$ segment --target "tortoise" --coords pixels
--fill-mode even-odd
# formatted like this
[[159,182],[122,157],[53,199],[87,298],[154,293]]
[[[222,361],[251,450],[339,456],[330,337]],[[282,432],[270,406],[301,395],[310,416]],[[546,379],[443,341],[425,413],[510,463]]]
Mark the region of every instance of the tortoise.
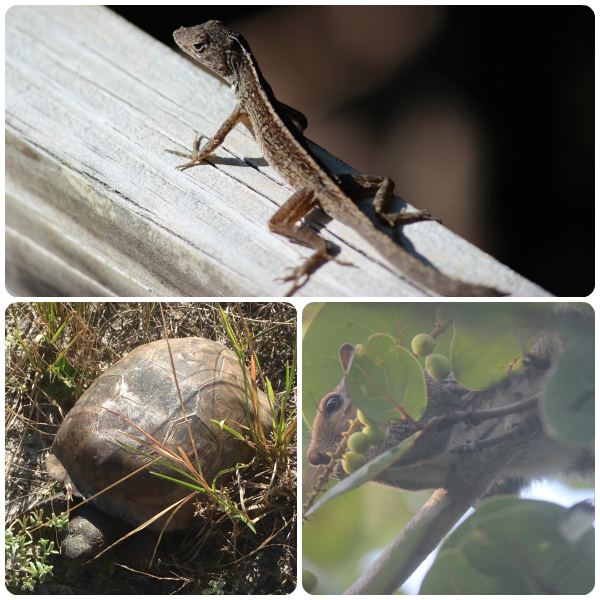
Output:
[[[121,433],[125,432],[147,442],[142,430],[175,452],[181,447],[194,464],[195,458],[176,388],[166,341],[160,340],[136,348],[102,374],[81,397],[65,418],[57,434],[46,462],[50,475],[70,487],[73,494],[86,499],[135,471],[151,459],[118,444],[122,442],[154,456],[158,455],[146,446]],[[222,344],[198,336],[170,340],[173,361],[187,416],[205,479],[210,485],[218,471],[252,460],[253,448],[211,422],[213,418],[243,433],[242,425],[248,426],[244,377],[236,356]],[[186,479],[167,467],[154,463],[151,468],[145,469],[89,502],[97,508],[132,525],[140,525],[192,491],[188,488],[153,475],[149,471],[161,472],[171,477]],[[189,502],[176,512],[166,530],[185,529],[192,523],[193,505]],[[258,389],[259,420],[266,431],[270,428],[270,404],[265,394]],[[161,531],[170,512],[147,527]]]

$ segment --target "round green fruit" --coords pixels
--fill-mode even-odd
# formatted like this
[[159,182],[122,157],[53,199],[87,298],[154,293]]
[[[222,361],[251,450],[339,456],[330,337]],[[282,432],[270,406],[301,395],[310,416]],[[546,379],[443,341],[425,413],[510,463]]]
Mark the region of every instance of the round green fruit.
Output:
[[309,593],[312,593],[316,587],[318,583],[318,579],[315,574],[307,570],[302,570],[302,585],[305,591]]
[[378,447],[382,446],[385,440],[386,434],[381,428],[376,425],[371,425],[364,428],[363,432],[368,438],[371,446]]
[[362,454],[368,450],[371,446],[370,439],[365,433],[361,432],[354,432],[350,437],[348,441],[348,446],[350,450],[357,453]]
[[411,345],[413,351],[416,355],[421,356],[426,356],[432,353],[435,346],[435,341],[430,335],[424,334],[419,334],[413,338]]
[[371,425],[375,422],[366,415],[359,409],[357,411],[357,417],[360,422],[364,425]]
[[345,472],[349,474],[352,474],[365,464],[367,461],[366,457],[362,454],[350,451],[344,454],[342,458],[342,466]]
[[440,354],[431,354],[426,357],[425,368],[431,377],[437,380],[442,380],[448,377],[452,370],[451,364],[448,358]]

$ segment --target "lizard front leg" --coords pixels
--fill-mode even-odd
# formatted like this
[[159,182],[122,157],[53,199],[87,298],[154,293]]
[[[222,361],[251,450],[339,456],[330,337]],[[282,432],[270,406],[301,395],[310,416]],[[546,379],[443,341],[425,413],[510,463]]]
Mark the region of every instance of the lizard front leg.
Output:
[[226,137],[238,123],[244,120],[246,116],[246,111],[242,108],[241,104],[238,104],[213,137],[199,150],[199,146],[201,137],[199,133],[195,139],[192,153],[183,153],[178,151],[167,149],[164,151],[190,159],[189,163],[175,167],[179,169],[184,169],[201,163],[201,161],[216,150],[224,141]]
[[[286,237],[294,242],[316,250],[302,265],[293,269],[291,274],[283,278],[283,281],[294,281],[293,285],[285,296],[291,296],[308,280],[308,276],[322,264],[330,259],[345,265],[351,265],[338,260],[333,256],[330,244],[324,239],[308,229],[294,224],[305,216],[314,208],[318,206],[315,190],[306,186],[292,195],[277,211],[271,218],[269,222],[269,228],[273,232]],[[304,276],[304,281],[300,282]]]

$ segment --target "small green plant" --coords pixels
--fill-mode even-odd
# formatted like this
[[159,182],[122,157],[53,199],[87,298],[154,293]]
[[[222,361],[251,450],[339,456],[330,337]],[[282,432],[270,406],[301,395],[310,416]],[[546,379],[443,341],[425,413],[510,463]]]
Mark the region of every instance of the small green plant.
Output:
[[221,581],[217,582],[212,579],[209,583],[209,588],[202,591],[203,595],[215,594],[216,595],[225,595],[222,589],[225,585],[225,581]]
[[[15,522],[21,526],[21,532],[15,535],[10,529],[5,532],[5,566],[8,579],[7,586],[14,588],[18,587],[25,592],[34,592],[36,578],[40,584],[45,581],[48,574],[52,571],[53,567],[47,563],[51,554],[58,554],[58,551],[54,550],[54,542],[41,538],[35,542],[24,521],[19,520]],[[31,521],[34,526],[41,525],[39,515],[31,514]]]

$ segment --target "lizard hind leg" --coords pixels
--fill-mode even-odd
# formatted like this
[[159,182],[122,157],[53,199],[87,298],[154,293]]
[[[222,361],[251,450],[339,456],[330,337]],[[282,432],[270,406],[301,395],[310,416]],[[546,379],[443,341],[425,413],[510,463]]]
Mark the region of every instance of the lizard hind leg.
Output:
[[307,282],[311,274],[323,264],[328,261],[333,261],[345,266],[350,266],[355,267],[352,263],[340,260],[331,254],[331,245],[325,240],[323,240],[326,250],[322,252],[321,249],[317,251],[303,262],[299,267],[291,268],[291,274],[279,279],[282,281],[293,281],[292,286],[285,295],[285,297],[290,297]]
[[312,248],[316,251],[298,267],[292,268],[290,274],[281,280],[294,282],[286,296],[291,296],[308,281],[311,274],[324,263],[330,260],[334,260],[340,264],[352,266],[351,263],[342,262],[334,256],[329,242],[310,230],[295,224],[313,209],[318,206],[314,190],[310,188],[303,188],[292,195],[278,210],[271,218],[269,222],[269,227],[271,231],[288,238],[293,242]]
[[414,212],[408,212],[405,208],[395,213],[388,212],[393,200],[394,181],[387,177],[357,174],[336,175],[339,184],[345,194],[354,199],[374,195],[373,205],[378,219],[385,224],[390,226],[405,225],[426,220],[432,220],[441,222],[439,218],[433,217],[426,209]]

